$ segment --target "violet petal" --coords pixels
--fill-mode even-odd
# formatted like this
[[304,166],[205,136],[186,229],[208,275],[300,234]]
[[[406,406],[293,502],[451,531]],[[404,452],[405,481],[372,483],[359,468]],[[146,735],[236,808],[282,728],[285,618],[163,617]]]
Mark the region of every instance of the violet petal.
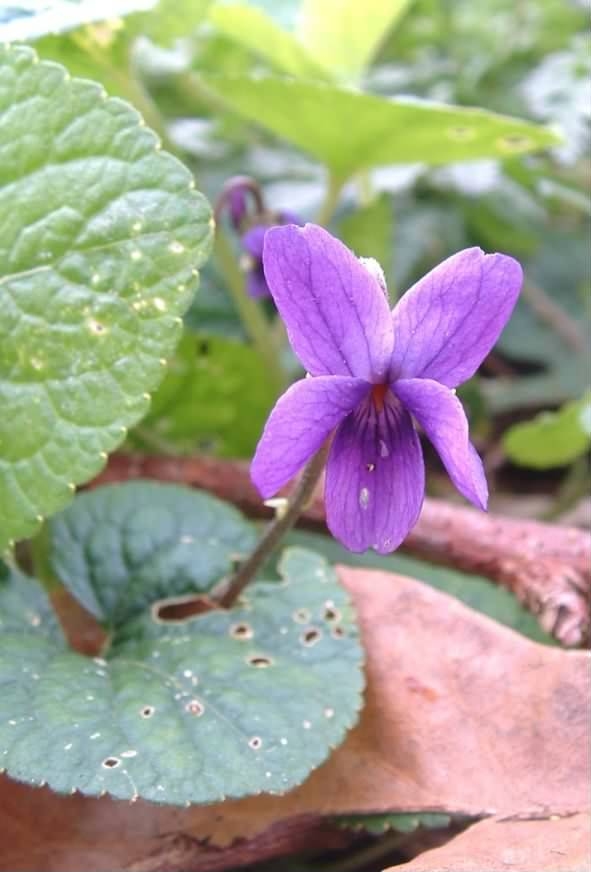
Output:
[[270,293],[260,264],[258,264],[247,270],[246,279],[246,290],[248,295],[254,299],[259,299],[269,297]]
[[254,259],[261,261],[263,254],[264,239],[269,228],[265,225],[257,225],[250,228],[241,238],[241,244],[243,249]]
[[399,380],[391,387],[409,412],[413,414],[438,453],[454,485],[463,496],[479,508],[486,509],[488,500],[488,488],[481,460],[469,439],[468,422],[462,405],[453,392],[437,382],[424,379]]
[[470,248],[456,254],[441,263],[405,293],[393,311],[394,347],[390,371],[391,380],[399,378],[431,378],[453,388],[471,377],[494,345],[513,311],[522,283],[522,271],[519,263],[512,258],[501,254],[486,255],[478,248]]
[[268,419],[251,465],[251,478],[264,499],[269,498],[278,492],[304,465],[320,448],[332,431],[363,399],[372,387],[364,380],[345,377],[324,376],[315,378],[307,378],[293,384],[278,400]]
[[371,547],[380,553],[389,553],[397,548],[417,521],[424,497],[425,473],[421,444],[409,415],[393,397],[386,401],[380,413],[369,398],[339,426],[332,444],[327,466],[325,495],[327,523],[331,533],[351,551],[362,552]]
[[354,376],[373,382],[380,382],[388,369],[392,348],[393,329],[386,299],[376,280],[344,245],[319,226],[308,224],[303,228],[292,225],[270,228],[265,238],[263,260],[266,279],[278,310],[285,323],[292,348],[305,368],[313,375],[331,375]]

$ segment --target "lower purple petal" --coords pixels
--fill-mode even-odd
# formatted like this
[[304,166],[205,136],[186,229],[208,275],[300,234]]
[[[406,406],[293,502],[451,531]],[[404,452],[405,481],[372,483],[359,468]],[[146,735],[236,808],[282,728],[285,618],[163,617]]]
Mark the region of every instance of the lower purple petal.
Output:
[[362,379],[336,376],[320,376],[301,380],[294,384],[280,397],[268,419],[251,465],[251,478],[263,498],[269,498],[278,492],[304,465],[321,447],[330,434],[349,413],[361,403],[372,387]]
[[454,485],[463,496],[479,508],[486,509],[488,500],[488,489],[482,463],[469,438],[468,422],[461,403],[452,391],[437,382],[426,379],[407,379],[394,382],[393,389],[403,404],[415,417],[436,449]]
[[417,521],[424,497],[424,464],[420,442],[409,415],[390,393],[379,412],[369,398],[339,426],[332,445],[327,466],[325,497],[328,527],[333,535],[351,551],[360,552],[373,548],[380,553],[389,553],[397,548]]

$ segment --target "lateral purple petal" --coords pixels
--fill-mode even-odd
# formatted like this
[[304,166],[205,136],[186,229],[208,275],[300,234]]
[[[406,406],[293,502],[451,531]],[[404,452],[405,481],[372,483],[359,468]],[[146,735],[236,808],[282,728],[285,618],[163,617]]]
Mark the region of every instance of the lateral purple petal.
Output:
[[393,389],[408,411],[412,413],[437,451],[456,489],[467,499],[481,509],[486,509],[488,500],[488,488],[481,460],[469,439],[468,422],[462,405],[455,395],[447,388],[434,381],[419,379],[399,380],[393,385]]
[[351,551],[360,552],[373,548],[380,553],[389,553],[397,548],[417,521],[424,497],[424,464],[420,442],[408,413],[393,400],[386,403],[382,412],[378,413],[370,400],[366,401],[339,426],[332,444],[327,465],[325,492],[327,524],[332,534]]
[[270,228],[265,237],[263,260],[266,279],[278,310],[285,323],[292,348],[307,371],[314,375],[329,375],[354,376],[376,383],[382,380],[387,371],[392,351],[393,330],[386,297],[376,280],[350,251],[321,227],[309,224],[302,228],[292,225]]
[[519,262],[502,254],[485,255],[479,248],[470,248],[456,254],[444,261],[406,292],[393,311],[394,347],[390,371],[391,381],[400,378],[427,378],[436,380],[449,387],[454,387],[471,377],[494,345],[512,313],[521,288],[523,276]]
[[364,398],[370,389],[370,384],[360,379],[328,376],[304,379],[294,384],[280,397],[268,419],[251,465],[251,478],[264,500],[276,494],[304,465],[320,448],[328,436],[338,425]]

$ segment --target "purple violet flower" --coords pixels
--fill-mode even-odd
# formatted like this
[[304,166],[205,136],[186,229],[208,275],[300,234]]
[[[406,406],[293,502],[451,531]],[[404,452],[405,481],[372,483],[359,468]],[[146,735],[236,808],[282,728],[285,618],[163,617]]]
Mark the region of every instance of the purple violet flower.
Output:
[[[258,299],[272,296],[267,284],[263,267],[263,250],[265,235],[272,225],[266,224],[257,224],[249,229],[241,238],[241,244],[245,253],[241,260],[241,265],[246,274],[246,285],[247,293],[253,298]],[[276,214],[276,225],[292,224],[300,226],[304,224],[297,215],[287,211],[283,211]]]
[[316,225],[288,226],[269,229],[264,239],[264,274],[278,310],[285,323],[291,346],[310,376],[292,385],[278,401],[267,422],[251,466],[251,477],[264,499],[276,494],[334,434],[327,463],[325,489],[327,524],[333,535],[351,551],[360,552],[371,547],[383,554],[396,550],[418,519],[424,497],[425,469],[420,441],[413,422],[414,417],[437,450],[457,491],[478,507],[487,507],[488,491],[482,463],[469,439],[467,417],[453,389],[472,376],[493,346],[514,309],[522,283],[522,269],[516,260],[501,254],[486,255],[478,248],[465,249],[444,261],[413,286],[390,313],[387,298],[376,276],[339,241]]

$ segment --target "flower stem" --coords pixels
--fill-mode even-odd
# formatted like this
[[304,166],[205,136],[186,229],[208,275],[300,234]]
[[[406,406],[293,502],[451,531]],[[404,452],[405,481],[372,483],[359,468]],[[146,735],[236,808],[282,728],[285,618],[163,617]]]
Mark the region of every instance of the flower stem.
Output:
[[218,228],[215,235],[214,251],[217,262],[220,267],[234,304],[249,338],[259,353],[266,366],[269,378],[273,381],[277,394],[281,393],[287,385],[287,380],[281,365],[280,354],[280,349],[276,347],[276,341],[271,330],[271,326],[261,311],[260,307],[247,295],[244,285],[244,278],[238,266],[233,252],[226,238]]
[[233,576],[229,578],[215,597],[220,606],[230,609],[244,588],[252,581],[256,573],[285,535],[294,525],[312,497],[324,467],[328,450],[328,442],[312,458],[304,469],[297,485],[289,499],[285,508],[267,527],[255,549],[239,568]]
[[323,201],[321,205],[316,219],[318,224],[326,227],[329,223],[333,215],[337,205],[341,192],[344,183],[342,179],[331,174],[328,179],[328,183],[326,193]]

